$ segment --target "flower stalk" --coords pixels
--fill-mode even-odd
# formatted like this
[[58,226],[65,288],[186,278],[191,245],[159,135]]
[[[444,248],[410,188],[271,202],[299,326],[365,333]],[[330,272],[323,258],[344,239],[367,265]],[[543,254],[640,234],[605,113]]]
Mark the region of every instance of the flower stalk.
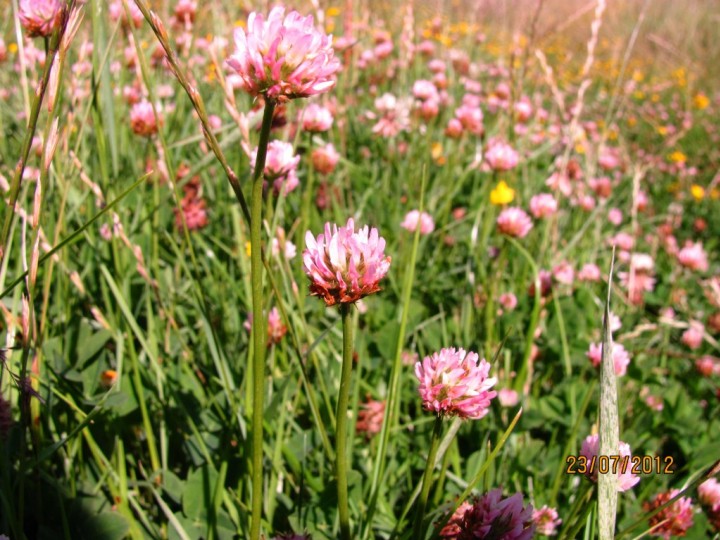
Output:
[[432,476],[435,464],[442,427],[443,415],[437,415],[435,421],[432,434],[429,452],[423,477],[422,490],[418,502],[413,531],[413,538],[420,539],[424,538],[425,531],[423,525],[423,521],[427,505],[431,483]]
[[340,308],[341,312],[343,332],[343,346],[341,380],[336,415],[336,468],[338,503],[341,536],[342,540],[349,540],[351,536],[349,520],[347,475],[348,474],[347,439],[347,415],[353,357],[353,324],[351,310],[352,303],[342,303]]
[[263,175],[275,103],[272,99],[266,100],[253,178],[251,208],[251,277],[253,317],[252,326],[253,352],[252,358],[253,388],[252,437],[252,492],[251,515],[251,538],[255,540],[260,538],[263,489],[263,475],[262,464],[264,381],[266,342],[266,334],[263,307],[264,301],[262,283],[262,252],[261,241],[263,198]]

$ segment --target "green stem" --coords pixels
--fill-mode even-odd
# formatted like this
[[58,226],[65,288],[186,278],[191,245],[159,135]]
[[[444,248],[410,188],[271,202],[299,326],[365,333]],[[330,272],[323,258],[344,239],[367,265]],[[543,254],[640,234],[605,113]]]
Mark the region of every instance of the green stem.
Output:
[[[513,238],[509,237],[506,239],[525,257],[532,269],[534,276],[535,293],[534,298],[534,304],[526,335],[524,352],[521,366],[516,381],[516,390],[521,393],[525,385],[529,386],[531,375],[529,372],[529,365],[535,331],[539,322],[540,315],[542,304],[541,284],[538,266],[533,258],[526,249]],[[530,404],[526,399],[525,408]]]
[[[564,319],[563,313],[557,293],[553,291],[553,301],[555,309],[560,336],[565,370],[565,375],[568,380],[572,377],[572,369],[569,345]],[[576,419],[576,399],[575,386],[571,384],[569,388],[570,394],[570,399],[571,417]]]
[[[401,318],[387,396],[386,413],[383,421],[370,489],[370,502],[366,514],[366,528],[361,538],[368,538],[370,527],[380,493],[380,479],[385,474],[385,459],[389,444],[389,436],[394,420],[398,417],[399,389],[400,376],[402,372],[402,353],[405,341],[408,320],[418,252],[420,233],[419,226],[414,234],[410,260],[403,287],[401,310]],[[419,207],[421,213],[424,209],[424,197],[427,174],[424,167],[421,180]]]
[[484,313],[485,333],[485,358],[489,359],[493,357],[493,352],[495,348],[495,327],[497,316],[495,300],[497,296],[497,286],[503,275],[503,268],[505,264],[505,250],[503,249],[499,253],[494,269],[492,260],[488,264],[488,277],[485,290],[487,296]]
[[307,180],[303,197],[301,211],[301,215],[299,231],[303,231],[311,229],[310,222],[310,213],[313,197],[313,192],[315,188],[315,172],[313,167],[311,158],[312,148],[312,136],[308,137],[307,152]]
[[425,470],[423,478],[423,482],[421,494],[419,498],[412,537],[418,540],[423,539],[425,534],[423,522],[431,485],[431,480],[434,468],[440,435],[442,431],[442,416],[437,416],[435,421]]
[[262,456],[263,430],[264,366],[266,347],[266,336],[263,306],[262,273],[263,266],[261,241],[263,196],[263,174],[275,103],[271,100],[266,100],[253,180],[251,207],[251,271],[253,319],[252,324],[253,352],[253,401],[252,424],[252,474],[251,539],[259,540],[261,527],[263,486]]
[[352,367],[353,343],[353,332],[351,311],[351,304],[341,304],[341,311],[343,330],[343,357],[340,388],[336,416],[336,469],[339,516],[342,540],[349,540],[351,536],[349,520],[347,476],[348,472],[347,451],[347,415]]

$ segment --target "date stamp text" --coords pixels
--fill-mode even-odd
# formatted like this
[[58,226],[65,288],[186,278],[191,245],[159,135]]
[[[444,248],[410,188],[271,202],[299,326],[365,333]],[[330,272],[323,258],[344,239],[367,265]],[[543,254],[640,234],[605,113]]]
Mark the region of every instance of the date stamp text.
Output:
[[675,474],[674,460],[673,456],[662,456],[639,455],[631,456],[609,455],[602,455],[589,457],[581,455],[568,455],[566,459],[566,474],[587,474],[592,476],[597,473],[604,474]]

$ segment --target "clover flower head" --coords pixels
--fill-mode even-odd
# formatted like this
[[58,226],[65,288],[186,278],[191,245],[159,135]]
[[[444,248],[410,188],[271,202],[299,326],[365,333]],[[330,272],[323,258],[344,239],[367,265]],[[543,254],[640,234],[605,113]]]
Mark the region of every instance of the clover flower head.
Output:
[[419,392],[423,402],[424,409],[442,416],[457,416],[468,419],[480,419],[488,413],[490,402],[498,394],[491,389],[498,380],[494,377],[489,377],[490,364],[483,359],[479,360],[478,353],[468,352],[461,348],[444,348],[415,365],[415,374],[419,382]]
[[380,290],[379,281],[387,274],[392,259],[384,253],[385,241],[379,234],[377,229],[366,226],[355,232],[354,221],[351,217],[344,228],[326,223],[324,232],[315,238],[309,230],[306,234],[306,249],[303,254],[304,270],[310,279],[310,294],[321,297],[328,307],[340,303],[353,303],[362,298]]
[[332,38],[316,28],[312,16],[302,17],[296,10],[285,15],[285,7],[275,6],[266,19],[261,13],[253,12],[249,15],[246,29],[237,28],[234,35],[236,50],[227,60],[227,65],[242,78],[241,88],[253,96],[263,95],[270,99],[281,101],[324,93],[333,88],[336,82],[334,76],[340,67],[340,61],[333,55]]

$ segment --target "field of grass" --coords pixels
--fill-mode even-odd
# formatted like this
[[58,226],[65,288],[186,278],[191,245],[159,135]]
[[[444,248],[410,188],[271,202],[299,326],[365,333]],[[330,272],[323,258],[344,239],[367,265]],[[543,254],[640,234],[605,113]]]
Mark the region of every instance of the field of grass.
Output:
[[[0,539],[369,539],[720,538],[720,48],[715,45],[719,13],[715,2],[487,1],[302,2],[285,7],[313,17],[283,34],[276,73],[272,50],[258,61],[269,82],[243,64],[257,37],[258,17],[270,18],[270,2],[13,0],[0,6],[0,329]],[[293,68],[312,62],[310,91],[300,92]],[[315,38],[311,45],[294,37],[296,31]]]

